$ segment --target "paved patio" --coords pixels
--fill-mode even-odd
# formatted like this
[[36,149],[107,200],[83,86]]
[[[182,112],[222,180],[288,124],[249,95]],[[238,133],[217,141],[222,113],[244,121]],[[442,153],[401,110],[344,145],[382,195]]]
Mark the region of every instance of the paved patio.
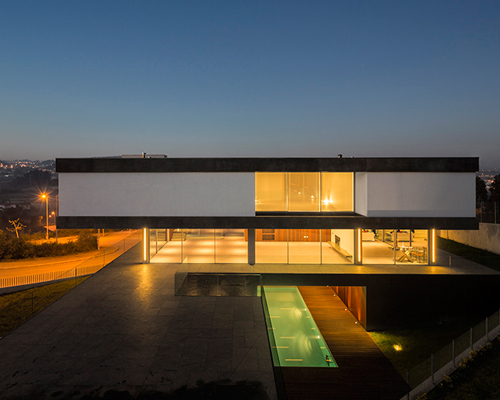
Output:
[[196,272],[299,273],[340,274],[499,274],[490,269],[454,256],[448,267],[450,254],[439,251],[439,266],[407,265],[377,265],[363,266],[345,265],[257,264],[253,267],[246,264],[141,264],[140,244],[123,255],[7,336],[0,340],[0,399],[78,399],[87,394],[101,396],[109,389],[127,391],[135,398],[156,392],[168,393],[183,386],[195,388],[199,380],[207,382],[229,379],[233,383],[240,381],[258,381],[271,400],[277,398],[264,318],[260,298],[255,297],[174,297],[174,273],[180,268]]
[[178,266],[148,265],[139,264],[141,245],[136,247],[87,280],[17,329],[0,340],[0,399],[77,399],[87,394],[101,396],[109,389],[127,391],[134,397],[156,392],[168,393],[185,385],[189,388],[197,387],[199,379],[207,382],[225,379],[235,382],[248,380],[261,382],[270,399],[276,398],[272,366],[260,297],[174,297],[174,273]]

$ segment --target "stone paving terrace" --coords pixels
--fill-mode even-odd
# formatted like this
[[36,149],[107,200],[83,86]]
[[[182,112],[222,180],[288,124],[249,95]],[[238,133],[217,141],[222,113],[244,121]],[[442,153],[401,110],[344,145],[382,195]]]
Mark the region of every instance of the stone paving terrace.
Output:
[[139,264],[141,245],[136,247],[81,284],[17,329],[0,340],[0,399],[81,398],[85,393],[101,396],[109,389],[127,391],[134,397],[156,392],[168,393],[185,385],[193,389],[199,380],[207,382],[230,378],[232,383],[240,381],[259,381],[270,399],[277,398],[266,330],[260,297],[174,297],[174,273],[178,266],[150,265]]
[[156,392],[168,393],[183,386],[195,388],[199,379],[208,382],[226,379],[234,383],[240,381],[258,381],[269,398],[276,399],[273,371],[260,297],[174,297],[174,277],[178,268],[195,272],[359,274],[499,274],[490,269],[453,256],[452,265],[448,267],[449,253],[439,252],[439,266],[405,265],[270,265],[219,264],[140,264],[142,246],[138,245],[8,335],[0,340],[0,399],[78,399],[87,394],[101,396],[109,389],[127,391],[135,398]]

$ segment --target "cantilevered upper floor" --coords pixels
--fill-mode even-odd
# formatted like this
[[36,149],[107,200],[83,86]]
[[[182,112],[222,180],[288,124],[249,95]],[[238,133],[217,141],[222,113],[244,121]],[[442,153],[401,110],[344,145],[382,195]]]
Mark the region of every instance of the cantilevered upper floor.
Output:
[[341,229],[361,228],[440,229],[478,229],[475,214],[475,174],[479,167],[479,158],[96,158],[68,159],[56,159],[56,169],[59,174],[59,210],[58,225],[67,228],[163,228],[167,227],[186,228],[297,228],[326,229],[334,227]]

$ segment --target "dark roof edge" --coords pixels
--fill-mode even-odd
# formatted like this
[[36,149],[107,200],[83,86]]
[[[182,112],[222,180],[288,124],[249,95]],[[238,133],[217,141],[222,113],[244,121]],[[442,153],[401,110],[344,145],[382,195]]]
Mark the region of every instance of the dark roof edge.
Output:
[[56,171],[60,173],[67,173],[134,172],[319,172],[460,172],[477,172],[479,168],[479,157],[442,158],[423,157],[421,158],[60,158],[56,159]]

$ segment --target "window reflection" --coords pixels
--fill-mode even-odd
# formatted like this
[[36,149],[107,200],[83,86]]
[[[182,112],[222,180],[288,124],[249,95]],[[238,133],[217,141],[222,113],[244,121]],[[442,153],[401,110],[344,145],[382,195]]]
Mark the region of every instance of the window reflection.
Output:
[[321,173],[321,211],[331,211],[336,212],[353,211],[353,173]]
[[288,173],[289,187],[289,200],[288,211],[309,211],[316,212],[320,211],[319,202],[319,173]]
[[259,172],[255,174],[256,185],[255,211],[298,212],[342,212],[354,210],[353,191],[353,173],[326,172],[322,173],[316,172],[270,173]]
[[256,211],[287,211],[287,196],[286,173],[270,173],[264,172],[255,174],[256,190],[255,207]]

